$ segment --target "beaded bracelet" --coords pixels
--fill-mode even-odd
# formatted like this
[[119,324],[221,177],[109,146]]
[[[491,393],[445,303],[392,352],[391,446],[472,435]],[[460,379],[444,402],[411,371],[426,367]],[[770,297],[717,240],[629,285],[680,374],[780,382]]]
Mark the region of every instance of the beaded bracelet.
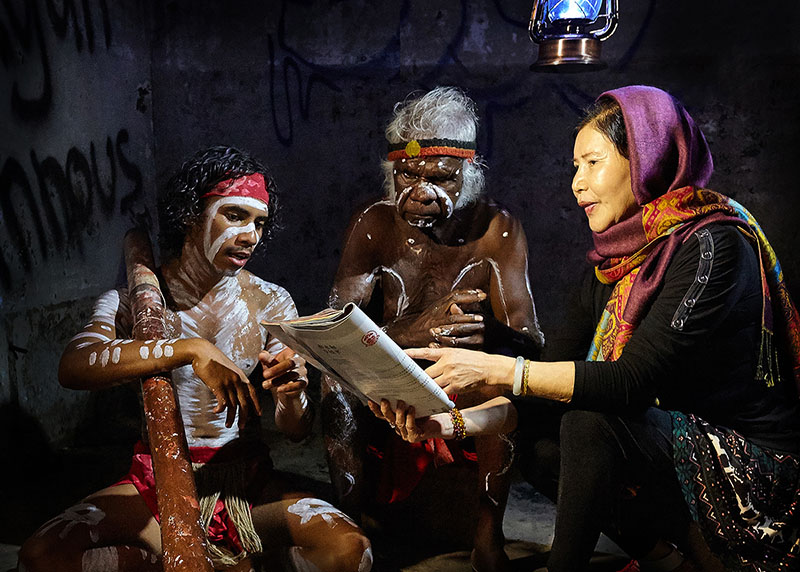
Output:
[[522,356],[518,356],[515,361],[514,378],[513,386],[512,391],[514,395],[519,395],[523,391],[522,387],[524,358]]
[[463,440],[466,436],[466,429],[462,414],[457,408],[453,407],[449,412],[452,421],[454,433],[454,440]]
[[528,379],[530,368],[530,364],[531,364],[530,360],[525,359],[524,362],[522,377],[522,383],[521,394],[524,396],[528,395],[529,390],[528,383]]

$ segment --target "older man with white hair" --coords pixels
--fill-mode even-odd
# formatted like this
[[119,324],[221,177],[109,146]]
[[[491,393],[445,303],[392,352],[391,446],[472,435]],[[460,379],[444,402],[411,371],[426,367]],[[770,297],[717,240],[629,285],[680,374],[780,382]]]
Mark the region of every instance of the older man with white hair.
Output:
[[[474,102],[458,88],[438,87],[418,97],[412,97],[395,105],[393,118],[387,127],[388,155],[383,163],[386,196],[355,213],[350,224],[330,298],[332,308],[353,302],[364,308],[401,347],[460,347],[482,349],[513,355],[536,354],[543,344],[528,278],[527,241],[520,222],[485,196],[483,162],[476,154],[477,116]],[[460,535],[473,545],[472,562],[476,570],[502,570],[508,566],[503,547],[502,520],[509,487],[507,468],[511,458],[510,441],[500,436],[448,445],[441,441],[410,445],[375,423],[353,397],[329,379],[324,388],[323,416],[331,475],[342,506],[353,514],[365,514],[380,521],[387,532],[411,518],[420,537],[448,539],[457,546]],[[459,407],[468,406],[466,395],[456,400]],[[477,518],[458,518],[459,514],[469,515],[470,506]],[[448,525],[437,526],[437,515]],[[465,485],[464,474],[475,478]],[[431,547],[445,549],[442,541]],[[487,393],[480,401],[495,396]]]

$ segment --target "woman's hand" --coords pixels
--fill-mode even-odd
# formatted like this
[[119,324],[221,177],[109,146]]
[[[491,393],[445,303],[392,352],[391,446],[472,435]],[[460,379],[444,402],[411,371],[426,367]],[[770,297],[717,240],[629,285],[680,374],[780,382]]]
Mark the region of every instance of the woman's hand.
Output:
[[194,356],[191,362],[194,372],[213,392],[217,400],[217,405],[213,411],[218,414],[227,409],[225,426],[232,427],[238,408],[239,418],[238,424],[240,428],[244,426],[252,410],[258,415],[262,415],[255,389],[249,381],[243,371],[237,366],[214,345],[206,340],[197,337],[195,343],[202,345],[193,352]]
[[398,401],[394,410],[387,399],[382,399],[380,405],[369,400],[368,404],[369,408],[377,418],[387,421],[402,438],[410,443],[414,443],[433,438],[441,438],[448,439],[453,437],[453,429],[449,414],[437,414],[419,420],[415,419],[414,407],[407,407],[403,401]]
[[266,351],[260,352],[259,359],[263,368],[263,377],[262,388],[270,390],[274,390],[278,397],[297,397],[307,388],[307,372],[305,360],[294,352],[291,348],[286,347],[275,356]]
[[515,359],[507,356],[488,354],[480,351],[451,348],[414,348],[404,350],[411,358],[432,361],[436,362],[424,371],[449,395],[471,392],[476,391],[487,385],[500,386],[506,389],[513,389]]

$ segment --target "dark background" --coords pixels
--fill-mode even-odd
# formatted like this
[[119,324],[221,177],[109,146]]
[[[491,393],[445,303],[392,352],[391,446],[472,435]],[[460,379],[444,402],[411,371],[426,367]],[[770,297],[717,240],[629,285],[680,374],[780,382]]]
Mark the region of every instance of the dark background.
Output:
[[800,3],[772,1],[621,0],[619,29],[603,46],[607,70],[564,75],[529,72],[536,50],[526,34],[531,5],[527,0],[332,1],[112,2],[108,0],[7,0],[0,5],[0,114],[3,130],[0,153],[0,453],[5,464],[0,505],[15,517],[3,519],[0,540],[19,542],[45,517],[116,476],[138,431],[133,390],[123,387],[93,394],[63,390],[56,381],[57,360],[67,340],[85,323],[95,296],[123,280],[121,236],[137,220],[153,221],[156,190],[184,158],[203,146],[225,143],[246,149],[270,165],[282,195],[283,229],[249,270],[289,289],[302,313],[322,309],[337,265],[343,233],[354,207],[380,194],[383,130],[394,104],[410,92],[447,84],[461,86],[476,100],[482,121],[477,146],[488,162],[487,192],[522,220],[529,239],[531,280],[544,333],[556,325],[563,310],[563,297],[582,264],[591,237],[570,191],[573,128],[581,109],[604,90],[638,82],[664,88],[681,99],[707,135],[717,167],[709,186],[742,202],[761,222],[783,263],[787,280],[797,296],[800,282],[798,169],[800,164],[798,95]]

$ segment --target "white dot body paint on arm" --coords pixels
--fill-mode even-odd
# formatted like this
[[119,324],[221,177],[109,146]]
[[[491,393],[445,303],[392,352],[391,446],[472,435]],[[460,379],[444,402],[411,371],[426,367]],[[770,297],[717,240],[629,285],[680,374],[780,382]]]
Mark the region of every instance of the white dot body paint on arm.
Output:
[[70,343],[79,340],[83,339],[99,341],[112,341],[112,338],[105,334],[96,332],[82,332],[77,334],[70,339]]
[[101,354],[100,359],[102,368],[103,367],[105,367],[108,363],[110,356],[110,350],[107,346]]
[[97,359],[97,352],[93,352],[89,355],[88,362],[90,366],[91,366],[95,364]]
[[139,353],[142,360],[148,359],[150,352],[149,347],[145,346],[147,345],[142,345],[139,350]]
[[113,350],[111,358],[112,363],[117,364],[119,361],[121,354],[121,348],[116,346]]

